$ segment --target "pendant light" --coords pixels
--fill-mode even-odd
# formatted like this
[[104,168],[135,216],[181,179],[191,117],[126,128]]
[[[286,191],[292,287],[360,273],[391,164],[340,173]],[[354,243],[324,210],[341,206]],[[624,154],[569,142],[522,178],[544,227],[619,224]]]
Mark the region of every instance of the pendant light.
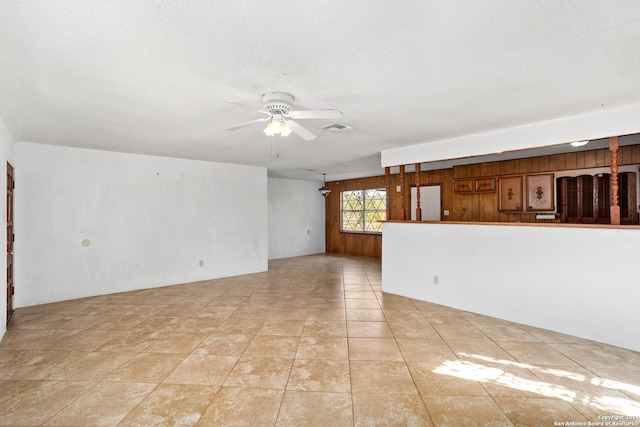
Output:
[[331,189],[326,186],[326,173],[323,173],[323,186],[320,188],[318,190],[322,196],[326,198],[329,194],[331,191]]

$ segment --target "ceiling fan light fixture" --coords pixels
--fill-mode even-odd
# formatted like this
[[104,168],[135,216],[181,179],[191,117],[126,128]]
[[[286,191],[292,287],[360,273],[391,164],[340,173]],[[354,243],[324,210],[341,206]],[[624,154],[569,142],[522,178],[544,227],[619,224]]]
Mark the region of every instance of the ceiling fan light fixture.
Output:
[[288,136],[292,131],[285,123],[281,130],[280,134],[284,137]]
[[[292,104],[294,100],[293,96],[289,94],[280,92],[269,92],[262,95],[263,108],[256,111],[268,115],[268,117],[251,120],[228,128],[225,130],[234,131],[243,128],[257,122],[263,122],[268,121],[268,124],[263,131],[267,136],[275,136],[279,135],[284,136],[294,133],[305,141],[314,141],[318,136],[294,120],[319,119],[338,119],[342,117],[342,112],[336,109],[314,110],[294,110]],[[222,101],[224,102],[241,106],[248,108],[253,109],[251,106],[231,101]],[[342,125],[341,130],[347,127]]]
[[281,135],[282,136],[287,136],[291,133],[291,129],[285,123],[280,120],[276,119],[272,119],[263,131],[266,135],[271,136]]

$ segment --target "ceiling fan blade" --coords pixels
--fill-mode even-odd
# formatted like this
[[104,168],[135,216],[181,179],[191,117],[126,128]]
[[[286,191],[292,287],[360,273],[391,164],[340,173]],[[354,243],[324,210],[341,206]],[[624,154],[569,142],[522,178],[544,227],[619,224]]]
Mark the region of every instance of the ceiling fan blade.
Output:
[[270,120],[270,118],[263,118],[261,119],[257,119],[246,122],[227,128],[226,130],[229,131],[237,130],[258,122],[262,122]]
[[317,138],[317,136],[299,124],[292,120],[285,120],[287,126],[295,133],[302,138],[307,141],[311,141]]
[[270,115],[270,113],[266,111],[261,110],[253,106],[251,106],[233,101],[224,100],[221,102],[224,102],[230,104],[236,105],[251,109],[255,111],[257,111],[264,114]]
[[303,110],[293,111],[288,115],[292,118],[299,119],[336,119],[341,118],[343,114],[339,110],[331,109],[325,110]]

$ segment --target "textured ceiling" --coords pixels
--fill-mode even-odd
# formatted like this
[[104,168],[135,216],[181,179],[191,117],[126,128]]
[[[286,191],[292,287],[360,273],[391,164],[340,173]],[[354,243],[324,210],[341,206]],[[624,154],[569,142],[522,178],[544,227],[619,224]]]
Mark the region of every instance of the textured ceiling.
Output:
[[[165,1],[138,0],[0,0],[0,114],[17,141],[265,166],[270,176],[319,180],[323,171],[332,179],[381,174],[380,150],[479,133],[640,102],[640,1],[599,1],[515,0],[453,1],[239,0],[221,1],[201,0]],[[225,132],[225,128],[263,115],[221,100],[231,100],[260,107],[260,95],[273,90],[294,94],[297,109],[337,108],[345,114],[341,120],[307,120],[299,122],[319,136],[315,141],[307,142],[294,135],[283,138],[266,137],[260,125]],[[354,127],[352,131],[332,134],[321,127],[336,122]]]

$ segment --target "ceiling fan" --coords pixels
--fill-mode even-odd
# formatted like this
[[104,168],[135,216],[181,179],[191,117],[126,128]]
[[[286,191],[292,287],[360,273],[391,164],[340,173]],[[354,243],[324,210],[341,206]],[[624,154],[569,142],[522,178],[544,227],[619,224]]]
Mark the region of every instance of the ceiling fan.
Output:
[[286,136],[293,132],[305,140],[310,141],[316,139],[316,135],[292,119],[336,119],[342,117],[342,113],[338,110],[334,109],[318,110],[294,110],[292,104],[294,100],[293,96],[289,94],[280,92],[269,92],[262,95],[263,110],[251,106],[231,101],[222,101],[224,102],[254,109],[268,117],[256,119],[233,126],[226,129],[231,131],[243,128],[259,122],[268,122],[267,127],[263,130],[268,136],[277,135]]

